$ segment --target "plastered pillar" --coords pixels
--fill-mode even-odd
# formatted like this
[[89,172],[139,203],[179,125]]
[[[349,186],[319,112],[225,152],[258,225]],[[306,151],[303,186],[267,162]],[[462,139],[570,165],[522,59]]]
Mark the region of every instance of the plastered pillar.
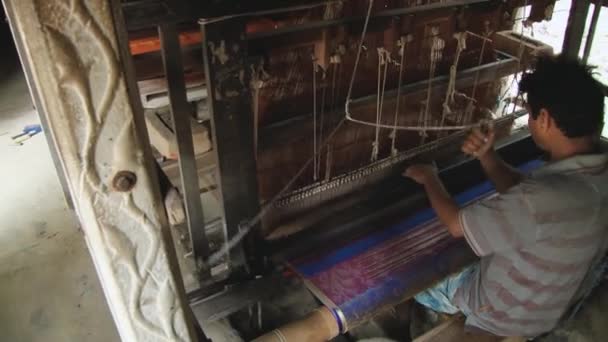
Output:
[[121,56],[111,3],[101,0],[3,0],[34,98],[47,134],[51,137],[61,170],[64,175],[92,257],[122,341],[195,341],[181,283],[174,262],[166,218],[161,202],[145,130],[139,104],[132,102],[138,96],[128,91],[125,73],[129,66]]

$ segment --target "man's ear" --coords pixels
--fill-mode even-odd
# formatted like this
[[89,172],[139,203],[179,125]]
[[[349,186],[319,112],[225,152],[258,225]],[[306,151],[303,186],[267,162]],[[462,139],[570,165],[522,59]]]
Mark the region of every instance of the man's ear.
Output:
[[537,118],[538,126],[542,131],[546,131],[550,129],[551,127],[555,125],[555,123],[549,113],[545,108],[541,108],[539,112],[539,114]]

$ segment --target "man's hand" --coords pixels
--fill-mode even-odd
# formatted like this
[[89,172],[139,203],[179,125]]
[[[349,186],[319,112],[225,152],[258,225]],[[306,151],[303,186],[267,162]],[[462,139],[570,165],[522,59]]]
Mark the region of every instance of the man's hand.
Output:
[[487,175],[494,184],[499,193],[504,193],[517,184],[521,182],[524,177],[518,170],[510,166],[502,160],[498,154],[494,149],[495,137],[495,133],[492,127],[488,127],[487,133],[482,132],[479,128],[475,128],[467,138],[463,144],[462,149],[463,152],[479,159],[484,170]]
[[423,185],[432,206],[442,223],[446,225],[450,233],[455,237],[459,237],[463,236],[463,232],[459,222],[459,207],[446,190],[443,185],[437,174],[437,170],[435,166],[426,164],[418,164],[410,167],[405,170],[404,175]]
[[462,150],[464,153],[480,159],[486,156],[489,151],[493,151],[495,140],[495,133],[493,128],[489,128],[487,133],[483,133],[479,128],[474,128],[473,130],[465,140],[462,146]]
[[406,177],[410,178],[419,184],[424,185],[428,183],[428,181],[437,178],[437,169],[435,166],[428,164],[417,164],[407,168],[403,174]]

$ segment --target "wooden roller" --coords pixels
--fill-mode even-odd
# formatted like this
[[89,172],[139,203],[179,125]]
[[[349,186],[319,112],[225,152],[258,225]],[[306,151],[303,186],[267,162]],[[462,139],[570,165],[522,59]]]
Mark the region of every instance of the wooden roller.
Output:
[[336,319],[329,309],[324,306],[315,310],[303,319],[292,322],[280,328],[274,330],[254,340],[254,342],[322,342],[331,340],[339,334],[339,326]]

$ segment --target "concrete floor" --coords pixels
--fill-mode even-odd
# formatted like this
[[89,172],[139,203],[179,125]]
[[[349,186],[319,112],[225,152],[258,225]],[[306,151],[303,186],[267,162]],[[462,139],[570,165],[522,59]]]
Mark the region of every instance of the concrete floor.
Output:
[[0,182],[3,195],[0,199],[0,341],[12,342],[45,341],[120,341],[77,221],[65,203],[62,190],[43,135],[36,135],[21,146],[14,146],[9,138],[21,130],[24,125],[39,123],[38,115],[33,108],[26,83],[16,60],[8,58],[0,69],[0,157]]

